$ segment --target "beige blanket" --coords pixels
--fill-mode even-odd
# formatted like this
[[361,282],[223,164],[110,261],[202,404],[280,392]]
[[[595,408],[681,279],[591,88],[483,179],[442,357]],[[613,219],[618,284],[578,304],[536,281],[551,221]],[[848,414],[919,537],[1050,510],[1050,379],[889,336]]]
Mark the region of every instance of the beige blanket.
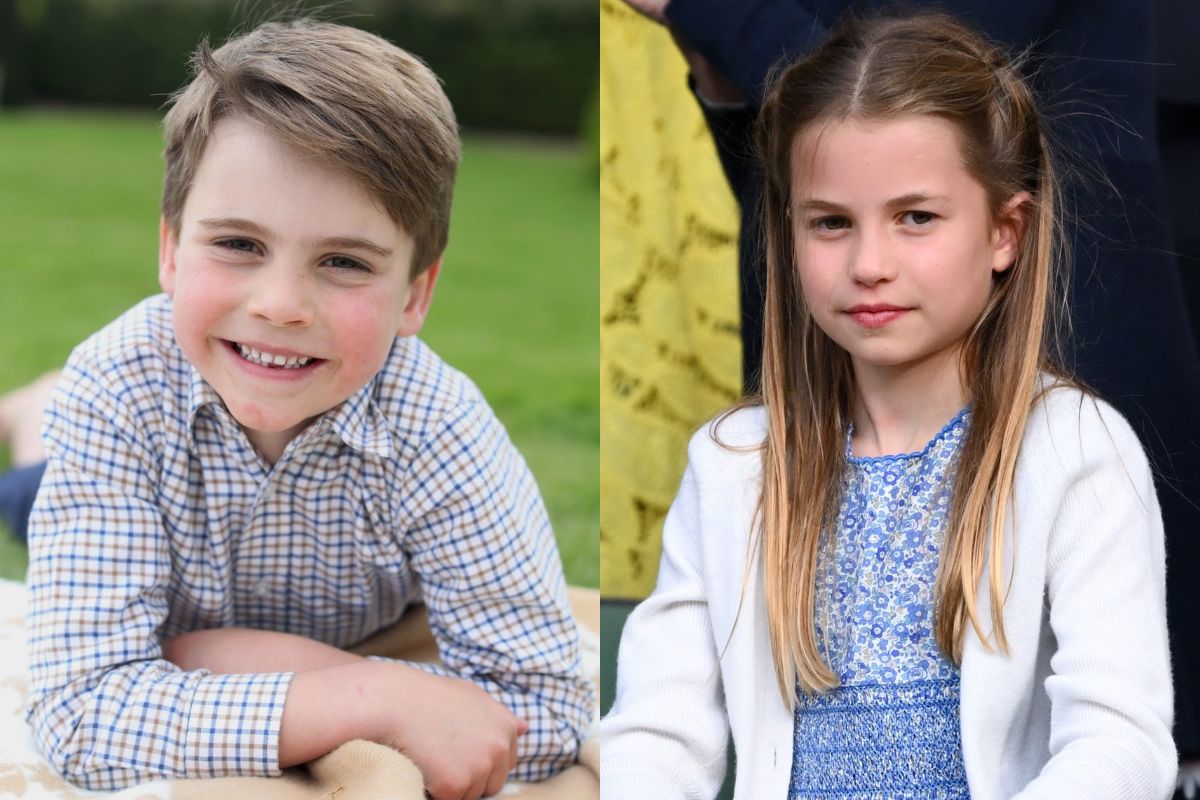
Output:
[[[0,729],[0,797],[61,800],[98,796],[123,800],[382,800],[421,800],[424,796],[420,773],[404,755],[383,745],[355,740],[302,768],[287,770],[281,778],[229,778],[153,782],[117,793],[91,793],[75,789],[58,778],[37,753],[23,721],[25,670],[23,618],[26,597],[23,584],[0,581],[0,654],[0,713],[4,714]],[[599,746],[593,738],[584,745],[579,763],[552,779],[538,784],[508,783],[498,796],[508,800],[592,800],[599,797]],[[420,611],[408,614],[401,622],[360,645],[355,652],[414,660],[435,661],[438,652]],[[599,594],[594,589],[571,589],[570,594],[583,643],[585,668],[599,687]]]

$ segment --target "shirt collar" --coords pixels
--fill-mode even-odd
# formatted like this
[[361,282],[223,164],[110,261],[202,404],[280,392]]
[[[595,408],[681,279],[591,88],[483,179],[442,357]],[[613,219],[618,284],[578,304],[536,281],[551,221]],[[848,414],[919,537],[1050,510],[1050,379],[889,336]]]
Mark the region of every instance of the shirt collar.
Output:
[[389,425],[374,399],[376,384],[380,377],[376,376],[361,389],[324,415],[328,425],[349,446],[363,453],[376,455],[382,458],[390,458],[392,454],[392,439]]
[[213,387],[204,380],[195,366],[189,363],[188,368],[190,375],[190,380],[188,414],[188,421],[189,427],[194,428],[196,416],[200,409],[207,405],[211,404],[218,408],[223,409],[223,402]]
[[[357,392],[324,414],[313,424],[327,426],[347,445],[363,453],[373,454],[382,458],[390,458],[392,454],[392,441],[389,425],[373,399],[377,375]],[[201,408],[211,404],[218,415],[227,414],[220,396],[211,385],[207,383],[193,365],[189,365],[191,377],[188,412],[188,423],[194,430],[195,418]]]

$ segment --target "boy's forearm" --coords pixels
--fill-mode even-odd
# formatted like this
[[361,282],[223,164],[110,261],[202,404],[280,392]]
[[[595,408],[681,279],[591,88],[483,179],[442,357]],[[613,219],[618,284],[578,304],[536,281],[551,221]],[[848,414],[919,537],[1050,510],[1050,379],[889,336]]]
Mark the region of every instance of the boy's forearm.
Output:
[[347,741],[358,739],[388,743],[386,710],[394,707],[404,675],[392,665],[376,663],[355,657],[355,661],[298,673],[292,679],[284,709],[279,738],[279,766],[285,768],[304,763],[330,752]]
[[217,674],[230,674],[272,672],[300,672],[360,662],[362,657],[305,637],[286,633],[239,628],[217,628],[190,632],[168,640],[163,647],[163,657],[186,671],[204,669]]
[[204,669],[217,674],[295,672],[288,691],[279,734],[279,766],[283,768],[301,764],[325,754],[351,739],[382,740],[381,703],[403,678],[401,674],[334,647],[300,636],[278,632],[236,628],[194,631],[169,639],[164,646],[164,657],[186,671]]

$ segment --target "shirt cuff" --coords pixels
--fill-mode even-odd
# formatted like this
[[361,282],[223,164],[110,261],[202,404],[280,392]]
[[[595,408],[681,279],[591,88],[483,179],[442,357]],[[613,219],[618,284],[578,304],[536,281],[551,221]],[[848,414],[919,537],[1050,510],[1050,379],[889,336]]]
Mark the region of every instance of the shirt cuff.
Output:
[[184,773],[194,777],[244,776],[276,776],[282,773],[279,763],[279,738],[286,697],[294,672],[232,675],[207,675],[197,685],[189,710],[184,752],[188,755]]

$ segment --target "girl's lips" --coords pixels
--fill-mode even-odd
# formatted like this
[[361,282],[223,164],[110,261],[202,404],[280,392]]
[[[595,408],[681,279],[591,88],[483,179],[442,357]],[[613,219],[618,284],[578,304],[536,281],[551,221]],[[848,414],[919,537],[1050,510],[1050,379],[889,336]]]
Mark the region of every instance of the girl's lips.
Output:
[[846,313],[860,325],[864,327],[873,329],[882,327],[906,314],[911,309],[886,305],[860,305],[849,309]]

